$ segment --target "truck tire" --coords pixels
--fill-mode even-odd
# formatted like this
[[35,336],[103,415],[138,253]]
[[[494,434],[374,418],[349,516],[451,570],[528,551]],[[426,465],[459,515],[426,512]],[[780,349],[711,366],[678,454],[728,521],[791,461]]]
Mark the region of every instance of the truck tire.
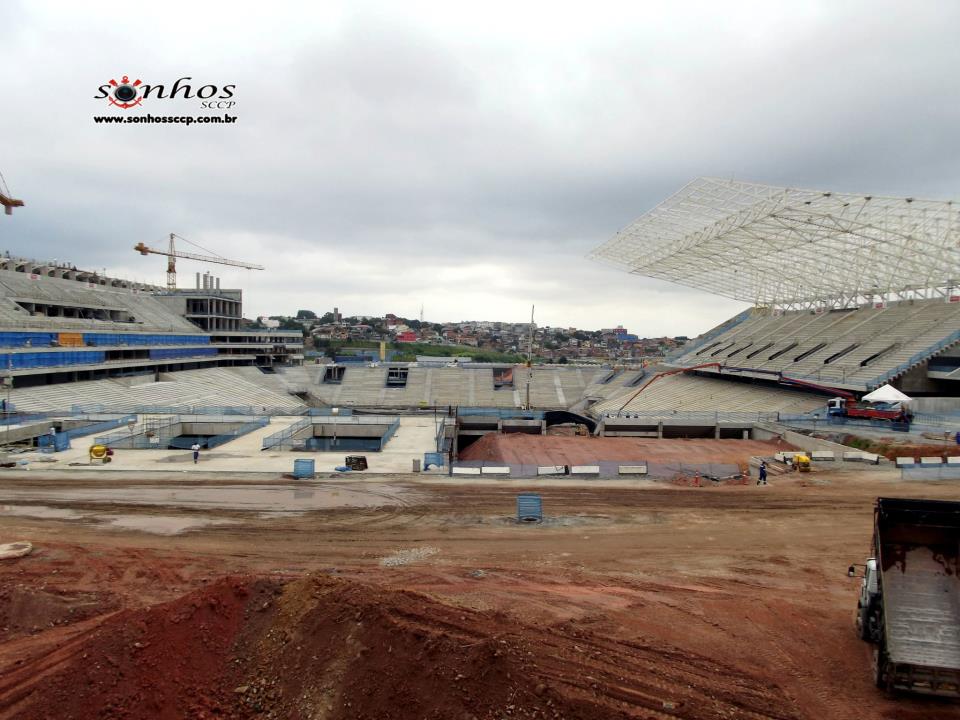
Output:
[[860,639],[866,641],[871,641],[871,636],[868,609],[861,607],[859,610],[856,625]]
[[884,675],[886,664],[886,654],[884,648],[880,645],[874,648],[873,661],[873,669],[874,681],[877,688],[884,690],[888,690],[888,683]]

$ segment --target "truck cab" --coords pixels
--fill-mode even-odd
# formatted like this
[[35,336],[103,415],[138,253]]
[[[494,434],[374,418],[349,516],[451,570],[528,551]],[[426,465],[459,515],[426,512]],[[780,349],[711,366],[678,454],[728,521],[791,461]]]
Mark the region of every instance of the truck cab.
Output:
[[827,414],[830,416],[842,416],[846,415],[846,399],[839,397],[828,399],[827,406]]
[[[875,558],[868,558],[865,563],[858,602],[856,624],[861,639],[869,641],[877,636],[879,631],[876,615],[876,603],[879,593],[879,580],[877,568],[877,562]],[[852,565],[847,573],[852,577],[856,576],[856,568]]]

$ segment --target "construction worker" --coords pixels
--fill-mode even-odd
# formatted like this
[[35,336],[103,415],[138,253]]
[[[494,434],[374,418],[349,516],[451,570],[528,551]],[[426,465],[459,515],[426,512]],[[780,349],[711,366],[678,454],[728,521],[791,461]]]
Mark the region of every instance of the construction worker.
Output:
[[200,447],[199,443],[195,442],[191,447],[192,452],[193,456],[193,461],[196,465],[198,462],[200,451]]
[[757,485],[767,485],[767,469],[765,461],[761,461],[759,468],[759,475]]

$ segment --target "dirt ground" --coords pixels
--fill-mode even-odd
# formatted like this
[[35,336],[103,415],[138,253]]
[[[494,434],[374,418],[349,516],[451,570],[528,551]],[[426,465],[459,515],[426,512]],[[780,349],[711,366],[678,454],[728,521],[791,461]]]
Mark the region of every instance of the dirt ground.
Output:
[[[957,499],[957,487],[947,482],[903,482],[891,471],[859,470],[774,479],[771,485],[682,488],[650,483],[488,481],[476,484],[380,477],[376,484],[383,503],[346,507],[334,503],[303,511],[197,507],[173,498],[159,504],[139,504],[136,491],[163,483],[185,495],[193,488],[231,493],[241,482],[153,475],[148,479],[32,472],[0,478],[0,502],[80,511],[69,517],[0,514],[0,542],[28,539],[36,546],[32,556],[0,562],[0,718],[455,718],[880,718],[913,720],[960,717],[960,705],[939,700],[885,695],[871,684],[870,649],[853,632],[857,584],[845,571],[868,554],[873,503],[877,495]],[[101,521],[105,509],[145,520],[158,515],[205,515],[194,528],[178,535],[159,535]],[[511,521],[517,492],[540,491],[547,519],[541,526]],[[83,500],[83,489],[115,490],[121,502]],[[292,482],[278,477],[271,481],[280,491]]]
[[777,452],[797,449],[786,442],[730,439],[679,439],[661,440],[654,438],[606,437],[556,437],[518,433],[510,434],[489,433],[467,447],[459,456],[462,461],[495,461],[518,464],[561,465],[580,465],[603,461],[667,463],[680,461],[688,463],[721,463],[737,465],[747,463],[751,456],[771,456]]

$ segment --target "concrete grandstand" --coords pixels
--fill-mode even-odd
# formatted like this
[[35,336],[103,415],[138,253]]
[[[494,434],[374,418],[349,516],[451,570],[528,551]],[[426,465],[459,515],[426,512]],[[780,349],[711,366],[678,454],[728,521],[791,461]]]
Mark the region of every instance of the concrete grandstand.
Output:
[[[667,365],[715,378],[711,384],[688,377],[673,379],[622,406],[614,399],[597,406],[601,413],[650,407],[651,403],[675,407],[753,405],[766,395],[772,408],[804,410],[818,397],[795,393],[797,387],[828,393],[834,388],[863,394],[888,382],[914,396],[960,397],[960,222],[960,209],[955,203],[795,189],[700,177],[597,248],[591,256],[637,274],[658,278],[754,304],[751,308],[694,340],[667,359]],[[753,381],[749,394],[733,379]]]
[[[302,336],[295,332],[241,331],[234,325],[217,326],[224,329],[202,330],[196,313],[179,314],[170,307],[178,292],[112,278],[59,263],[4,256],[0,268],[0,371],[14,386],[19,402],[31,405],[31,394],[18,392],[34,386],[140,376],[159,378],[160,374],[199,368],[251,365],[268,367],[302,362]],[[230,310],[239,318],[239,304],[231,301]],[[240,291],[224,291],[235,301]],[[222,292],[210,289],[206,295]]]

